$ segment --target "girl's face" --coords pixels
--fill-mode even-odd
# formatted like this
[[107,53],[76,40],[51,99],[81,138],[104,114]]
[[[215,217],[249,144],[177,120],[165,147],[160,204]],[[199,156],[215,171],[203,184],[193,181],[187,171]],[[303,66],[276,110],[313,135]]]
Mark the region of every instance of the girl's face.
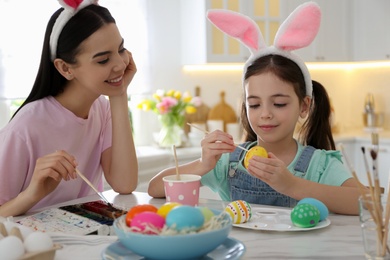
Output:
[[292,84],[281,80],[270,72],[252,76],[247,80],[245,85],[246,107],[248,120],[252,128],[257,135],[259,142],[270,143],[279,142],[285,140],[290,141],[293,137],[295,126],[299,117],[304,118],[308,113],[310,101],[310,97],[305,97],[305,101],[301,104]]
[[114,23],[112,23],[105,25],[85,40],[81,45],[81,52],[76,56],[77,64],[69,65],[74,79],[71,81],[70,85],[82,90],[88,95],[98,96],[103,95],[112,96],[119,95],[127,91],[127,85],[123,83],[123,76],[126,68],[129,63],[129,58],[124,47],[123,39],[120,34],[117,27]]

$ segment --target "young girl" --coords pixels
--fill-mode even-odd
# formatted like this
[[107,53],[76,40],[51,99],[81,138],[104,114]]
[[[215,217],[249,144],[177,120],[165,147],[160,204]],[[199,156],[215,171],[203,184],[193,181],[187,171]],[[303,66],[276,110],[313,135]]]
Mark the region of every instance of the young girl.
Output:
[[[256,156],[249,160],[249,165],[246,170],[242,163],[247,152],[235,147],[232,137],[228,134],[218,130],[206,135],[201,143],[202,154],[199,160],[180,166],[179,170],[180,174],[196,174],[202,176],[202,183],[218,193],[222,199],[228,201],[241,199],[251,203],[293,207],[300,200],[307,197],[315,198],[326,204],[331,212],[345,214],[358,214],[358,201],[359,193],[356,182],[343,164],[340,153],[335,148],[330,126],[330,104],[326,91],[322,85],[312,80],[304,62],[288,50],[309,44],[318,30],[312,26],[319,23],[320,12],[317,5],[309,3],[297,8],[282,25],[276,37],[274,46],[265,47],[256,25],[250,19],[239,14],[223,10],[209,11],[208,18],[221,30],[239,39],[252,50],[252,55],[244,67],[244,97],[241,109],[241,119],[246,136],[246,142],[241,145],[248,149],[256,145],[264,147],[268,152],[268,158]],[[153,197],[165,197],[162,177],[175,174],[175,168],[162,171],[150,181],[148,192]],[[294,131],[299,118],[306,119],[301,129],[300,143],[294,137]],[[299,19],[303,14],[308,24],[305,24]],[[239,25],[243,25],[240,32]],[[309,39],[302,43],[304,38]]]
[[102,191],[103,183],[102,174],[113,189],[120,193],[130,193],[136,189],[138,178],[138,169],[136,156],[128,113],[127,87],[136,73],[136,67],[131,54],[124,46],[124,41],[119,32],[114,19],[106,8],[98,5],[96,0],[83,0],[79,6],[69,6],[60,0],[63,7],[54,13],[49,22],[46,31],[39,70],[32,91],[8,124],[0,132],[0,216],[14,216],[22,214],[30,210],[94,194],[94,191],[75,173],[76,167],[97,187]]

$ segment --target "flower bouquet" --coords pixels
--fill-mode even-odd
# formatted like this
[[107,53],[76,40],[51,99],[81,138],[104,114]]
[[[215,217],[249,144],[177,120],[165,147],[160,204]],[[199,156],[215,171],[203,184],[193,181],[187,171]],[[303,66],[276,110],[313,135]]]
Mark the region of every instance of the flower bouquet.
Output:
[[158,141],[160,146],[165,148],[174,145],[178,147],[181,145],[182,141],[181,137],[185,120],[185,114],[192,114],[196,112],[196,107],[200,106],[202,102],[200,97],[192,97],[190,93],[187,91],[183,93],[176,90],[171,90],[167,91],[160,89],[153,94],[152,99],[145,99],[138,103],[137,108],[146,111],[152,111],[157,114],[161,125],[161,128]]

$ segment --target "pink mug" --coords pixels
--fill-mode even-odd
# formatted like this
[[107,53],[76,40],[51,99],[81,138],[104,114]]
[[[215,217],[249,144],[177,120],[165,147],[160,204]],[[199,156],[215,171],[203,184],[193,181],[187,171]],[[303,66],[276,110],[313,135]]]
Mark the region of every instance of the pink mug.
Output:
[[201,176],[197,175],[187,174],[180,174],[180,180],[178,180],[176,175],[172,175],[163,177],[165,193],[167,202],[177,202],[183,204],[183,205],[198,206],[199,200],[199,193]]

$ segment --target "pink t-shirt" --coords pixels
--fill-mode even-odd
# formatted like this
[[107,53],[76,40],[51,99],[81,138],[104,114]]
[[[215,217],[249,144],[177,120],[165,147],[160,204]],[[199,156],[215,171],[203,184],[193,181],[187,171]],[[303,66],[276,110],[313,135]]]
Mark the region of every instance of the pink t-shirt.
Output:
[[[112,136],[111,114],[108,100],[102,96],[93,103],[87,120],[78,117],[58,103],[56,99],[50,96],[30,103],[21,109],[17,114],[0,132],[0,205],[14,198],[29,185],[38,158],[59,150],[64,150],[75,157],[78,162],[78,169],[97,187],[102,190],[103,184],[102,177],[101,156],[102,152],[111,146]],[[93,194],[93,190],[80,178],[68,181],[62,181],[53,192],[44,198],[31,209],[35,209],[78,198]]]

